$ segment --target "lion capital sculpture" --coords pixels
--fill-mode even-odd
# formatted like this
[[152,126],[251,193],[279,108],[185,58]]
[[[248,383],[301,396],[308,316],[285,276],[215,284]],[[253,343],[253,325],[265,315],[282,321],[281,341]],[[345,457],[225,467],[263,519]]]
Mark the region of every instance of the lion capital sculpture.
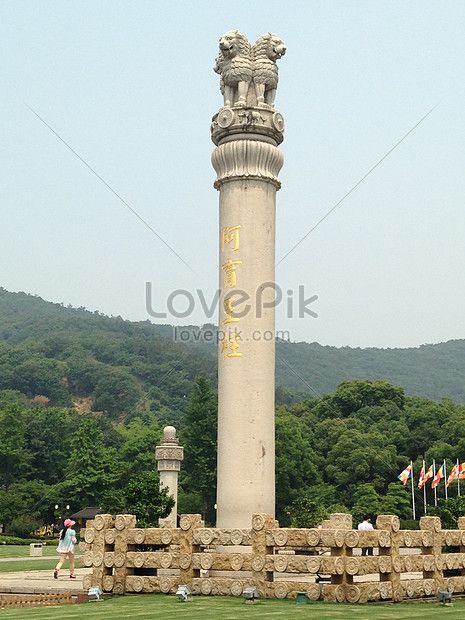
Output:
[[252,49],[253,59],[253,81],[255,88],[258,107],[265,105],[273,107],[278,83],[278,68],[276,62],[279,59],[285,54],[286,48],[282,40],[272,33],[269,32],[258,39]]
[[235,106],[245,107],[247,104],[247,95],[250,84],[252,80],[252,50],[247,38],[236,30],[225,33],[219,40],[219,53],[216,59],[214,71],[221,75],[220,89],[224,97],[224,106],[228,107]]

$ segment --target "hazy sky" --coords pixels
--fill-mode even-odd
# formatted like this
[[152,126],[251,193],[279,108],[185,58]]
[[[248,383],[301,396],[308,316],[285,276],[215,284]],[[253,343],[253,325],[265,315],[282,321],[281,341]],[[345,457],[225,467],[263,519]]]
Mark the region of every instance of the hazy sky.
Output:
[[[217,195],[211,163],[210,119],[221,105],[218,76],[212,72],[219,35],[236,27],[253,40],[270,29],[281,36],[289,49],[280,63],[280,83],[276,104],[286,120],[282,190],[278,193],[277,258],[283,255],[436,103],[439,107],[278,267],[277,280],[284,290],[304,284],[308,293],[320,296],[312,306],[319,318],[287,320],[278,312],[278,328],[290,330],[291,338],[341,346],[410,346],[464,337],[465,185],[465,2],[277,1],[233,2],[10,2],[0,2],[1,165],[0,169],[1,215],[0,284],[9,290],[35,293],[44,298],[138,320],[146,320],[145,282],[153,282],[154,306],[161,309],[173,288],[202,289],[207,297],[217,286]],[[194,276],[25,106],[33,107],[198,273]],[[186,323],[206,322],[200,306]]]

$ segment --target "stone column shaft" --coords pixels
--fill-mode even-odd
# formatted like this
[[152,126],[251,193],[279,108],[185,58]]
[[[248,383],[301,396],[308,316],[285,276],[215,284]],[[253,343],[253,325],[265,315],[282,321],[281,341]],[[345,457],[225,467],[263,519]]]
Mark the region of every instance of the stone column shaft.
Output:
[[[252,513],[275,514],[275,308],[275,222],[276,192],[280,185],[277,176],[284,160],[276,145],[282,140],[282,116],[273,110],[252,107],[245,109],[222,108],[214,121],[213,139],[217,145],[212,160],[218,176],[215,186],[219,191],[219,286],[220,290],[218,387],[219,391],[218,444],[217,526],[224,528],[249,528]],[[257,119],[257,125],[244,126],[244,119]]]
[[169,493],[173,498],[175,503],[168,517],[159,520],[159,526],[176,527],[177,513],[178,481],[178,475],[183,457],[183,447],[178,445],[179,441],[176,437],[176,429],[171,426],[166,426],[163,432],[163,438],[159,446],[156,447],[155,453],[160,479],[160,489],[167,488]]

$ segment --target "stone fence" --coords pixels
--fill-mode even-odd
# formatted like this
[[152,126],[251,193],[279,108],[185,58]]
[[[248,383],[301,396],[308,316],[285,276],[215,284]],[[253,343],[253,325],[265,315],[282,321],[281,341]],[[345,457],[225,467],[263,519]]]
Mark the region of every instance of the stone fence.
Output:
[[[401,530],[398,516],[378,515],[375,531],[360,531],[352,529],[352,516],[336,513],[318,529],[281,528],[270,515],[254,514],[250,529],[226,529],[204,528],[200,515],[182,515],[179,528],[137,528],[135,515],[98,515],[82,532],[86,547],[83,559],[84,566],[93,568],[93,572],[85,577],[84,588],[99,585],[104,592],[116,594],[148,592],[174,593],[179,584],[186,584],[194,594],[240,596],[246,586],[256,586],[262,598],[294,598],[297,592],[306,592],[309,599],[352,603],[382,600],[392,601],[436,595],[441,590],[459,593],[465,592],[465,517],[460,518],[458,530],[442,530],[439,517],[421,517],[419,530]],[[364,547],[373,548],[373,556],[362,556],[360,550]]]

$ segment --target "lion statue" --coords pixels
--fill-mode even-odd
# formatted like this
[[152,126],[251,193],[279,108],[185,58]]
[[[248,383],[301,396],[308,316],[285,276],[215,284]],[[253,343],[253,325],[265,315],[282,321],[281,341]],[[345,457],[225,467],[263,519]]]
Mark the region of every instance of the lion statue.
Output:
[[273,108],[278,82],[278,68],[276,62],[279,59],[285,54],[286,48],[282,40],[277,36],[269,32],[258,39],[252,49],[253,59],[253,81],[255,88],[258,107],[266,105]]
[[247,38],[236,30],[225,33],[219,40],[219,53],[216,59],[214,71],[221,75],[220,88],[224,98],[224,106],[229,107],[234,105],[242,107],[246,106],[248,89],[252,80],[252,50]]

